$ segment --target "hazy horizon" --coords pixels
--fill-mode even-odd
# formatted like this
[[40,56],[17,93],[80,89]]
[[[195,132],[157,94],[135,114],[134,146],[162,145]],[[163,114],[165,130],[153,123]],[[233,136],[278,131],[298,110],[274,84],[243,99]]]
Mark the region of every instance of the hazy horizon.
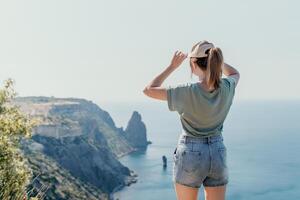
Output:
[[[1,83],[8,78],[13,78],[16,82],[16,90],[20,96],[40,96],[73,97],[89,99],[99,104],[113,102],[132,102],[167,103],[152,99],[142,93],[143,88],[170,63],[173,54],[176,50],[189,51],[193,44],[203,39],[207,39],[223,50],[225,61],[237,68],[242,75],[236,91],[235,100],[300,100],[300,92],[300,81],[298,77],[300,61],[297,56],[300,49],[300,31],[299,20],[300,14],[297,10],[300,2],[294,1],[253,1],[249,2],[233,1],[195,1],[191,2],[175,1],[96,1],[65,0],[41,1],[34,0],[22,1],[11,0],[0,2],[0,23],[2,28],[0,32],[0,65],[1,69],[0,78]],[[191,81],[188,59],[183,65],[167,78],[163,86],[198,80],[194,75]]]

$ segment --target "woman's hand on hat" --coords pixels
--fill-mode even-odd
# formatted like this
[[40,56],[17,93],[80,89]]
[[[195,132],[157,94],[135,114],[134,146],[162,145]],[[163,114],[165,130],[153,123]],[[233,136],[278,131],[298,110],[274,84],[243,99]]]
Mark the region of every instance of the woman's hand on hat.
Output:
[[170,67],[175,68],[179,67],[182,63],[187,57],[187,54],[183,53],[185,52],[179,51],[177,50],[174,54],[174,55],[171,61]]

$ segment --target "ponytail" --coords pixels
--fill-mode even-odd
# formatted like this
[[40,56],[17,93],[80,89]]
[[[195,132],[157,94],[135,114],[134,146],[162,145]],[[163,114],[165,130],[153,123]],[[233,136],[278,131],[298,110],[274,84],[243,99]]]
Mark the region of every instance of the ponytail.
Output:
[[210,88],[212,85],[215,89],[219,88],[220,82],[221,81],[220,79],[222,75],[223,56],[221,49],[218,47],[214,47],[209,50],[207,61],[207,84]]

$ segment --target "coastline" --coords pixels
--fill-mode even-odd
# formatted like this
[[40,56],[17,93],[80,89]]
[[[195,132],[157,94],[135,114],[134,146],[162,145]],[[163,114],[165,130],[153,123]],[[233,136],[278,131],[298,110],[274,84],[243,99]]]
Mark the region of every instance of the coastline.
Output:
[[123,184],[115,188],[109,195],[109,200],[116,200],[120,200],[118,199],[119,198],[115,199],[114,195],[116,195],[114,194],[120,191],[127,186],[127,187],[134,183],[136,183],[138,181],[137,176],[138,178],[138,173],[137,175],[134,171],[130,170],[130,176],[127,176],[125,182],[125,184]]
[[[120,185],[113,190],[109,195],[109,200],[118,200],[120,199],[115,199],[114,195],[118,192],[125,188],[125,187],[129,187],[132,184],[136,183],[138,180],[138,174],[134,172],[134,171],[130,169],[130,175],[126,177],[125,182],[125,183]],[[126,153],[116,155],[118,159],[122,158],[122,157],[130,155],[131,153],[139,151],[141,149],[135,148],[131,151]],[[147,142],[147,146],[153,142],[149,141]]]

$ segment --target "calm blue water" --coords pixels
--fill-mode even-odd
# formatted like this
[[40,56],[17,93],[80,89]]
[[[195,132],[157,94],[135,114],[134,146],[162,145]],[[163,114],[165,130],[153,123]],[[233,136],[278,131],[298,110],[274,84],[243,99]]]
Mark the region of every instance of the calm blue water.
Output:
[[[224,142],[228,150],[228,162],[230,177],[226,195],[226,200],[264,200],[269,199],[276,200],[289,199],[293,200],[300,199],[300,159],[299,155],[300,149],[300,101],[264,101],[258,102],[250,101],[248,102],[234,102],[229,114],[224,124]],[[110,113],[118,126],[126,127],[129,118],[133,110],[137,110],[142,115],[142,119],[146,125],[147,129],[148,139],[153,142],[144,153],[135,153],[121,158],[120,161],[138,174],[138,182],[126,187],[114,196],[122,200],[156,200],[161,199],[168,200],[172,200],[176,199],[172,181],[172,155],[181,131],[181,127],[177,113],[168,111],[167,106],[164,101],[153,101],[154,103],[150,105],[133,103],[122,105],[102,105],[101,107]],[[166,169],[163,169],[161,156],[164,155],[168,158],[168,165]],[[204,199],[204,195],[203,186],[200,187],[199,199]]]

